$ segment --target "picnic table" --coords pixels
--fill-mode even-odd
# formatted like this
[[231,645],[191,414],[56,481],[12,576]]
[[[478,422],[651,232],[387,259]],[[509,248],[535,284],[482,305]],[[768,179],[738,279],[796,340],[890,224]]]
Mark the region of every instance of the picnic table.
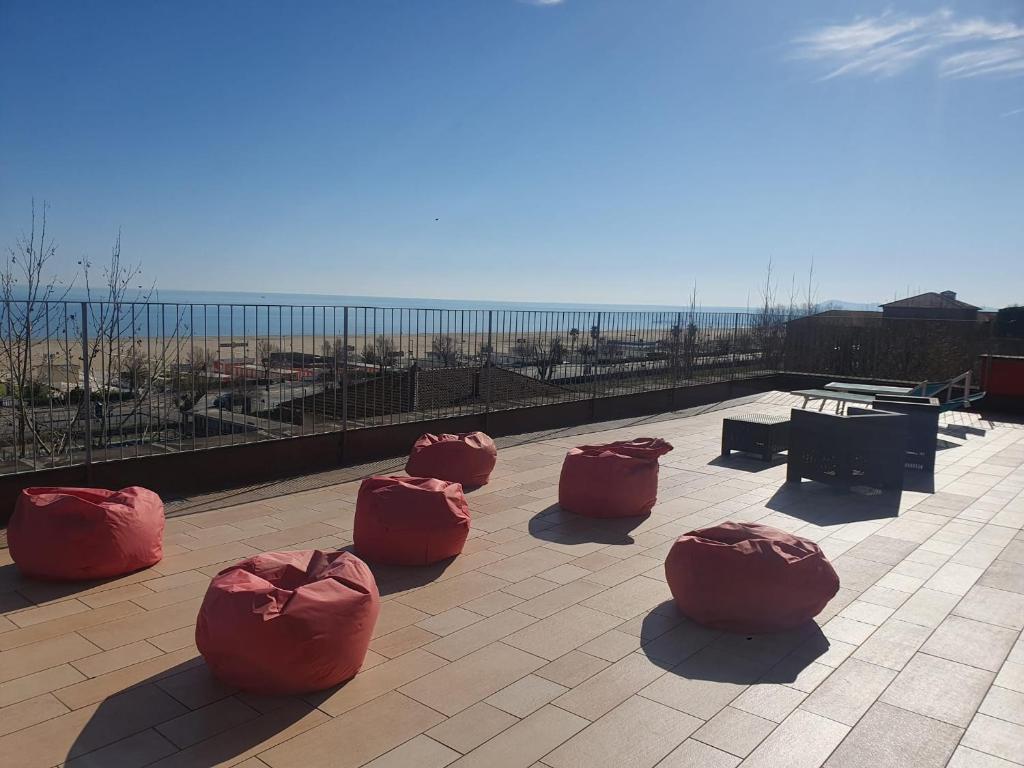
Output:
[[883,386],[845,382],[830,382],[824,386],[826,390],[859,394],[910,395],[915,389],[911,387]]
[[826,401],[836,401],[836,413],[840,413],[845,404],[852,403],[863,405],[869,405],[875,402],[875,396],[868,394],[841,392],[825,389],[808,389],[795,391],[791,394],[799,395],[805,399],[802,408],[806,408],[809,403],[817,400],[821,401],[818,410],[822,410]]

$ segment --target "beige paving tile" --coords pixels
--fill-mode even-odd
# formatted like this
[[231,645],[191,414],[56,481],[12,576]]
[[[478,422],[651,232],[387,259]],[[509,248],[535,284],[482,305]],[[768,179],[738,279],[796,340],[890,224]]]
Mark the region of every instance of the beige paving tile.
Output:
[[215,678],[205,664],[198,664],[162,677],[154,682],[157,686],[191,709],[198,709],[212,703],[223,699],[237,692],[235,688]]
[[80,631],[83,637],[105,650],[119,647],[189,625],[194,625],[202,598],[193,598],[164,608],[148,611],[143,614],[116,620]]
[[17,678],[4,683],[0,683],[0,707],[5,707],[78,682],[86,679],[79,671],[69,664],[63,664]]
[[922,652],[970,665],[994,672],[998,671],[1017,638],[1019,634],[1013,630],[953,615],[947,617],[921,648]]
[[388,658],[393,658],[437,640],[438,636],[415,625],[411,625],[382,636],[378,637],[371,642],[370,649],[376,653]]
[[148,611],[188,600],[196,597],[200,598],[205,595],[208,585],[202,582],[194,582],[181,586],[164,590],[135,598],[133,602]]
[[958,597],[948,593],[925,589],[921,589],[912,595],[908,599],[893,615],[894,619],[932,628],[937,627],[959,602]]
[[663,760],[658,764],[658,768],[733,768],[740,764],[740,758],[690,738],[686,740]]
[[492,616],[503,611],[516,606],[524,600],[503,590],[502,590],[465,603],[463,607],[470,611],[486,616]]
[[500,589],[508,585],[508,581],[480,572],[470,572],[428,586],[399,598],[399,602],[429,614],[438,614]]
[[445,636],[481,620],[482,616],[457,606],[434,616],[424,614],[425,618],[422,619],[415,625],[439,636]]
[[983,714],[978,714],[971,723],[962,740],[964,746],[1010,761],[1019,760],[1024,751],[1024,727],[1010,722]]
[[146,642],[150,643],[166,653],[179,650],[195,646],[195,629],[189,625],[166,633],[149,638]]
[[537,576],[556,567],[572,560],[573,556],[542,547],[538,547],[516,555],[512,556],[481,568],[482,573],[497,577],[509,582],[516,582],[533,576]]
[[465,709],[426,732],[432,738],[461,753],[468,753],[501,732],[518,722],[518,718],[485,703],[480,702]]
[[69,761],[65,764],[66,768],[132,768],[145,765],[177,752],[176,747],[151,728],[125,738],[110,745],[88,753]]
[[544,678],[534,675],[528,675],[485,699],[486,703],[520,718],[524,718],[567,691],[567,688]]
[[637,768],[647,768],[655,765],[673,750],[701,725],[701,720],[639,696],[633,696],[570,739],[545,757],[544,762],[554,768],[617,768],[628,765]]
[[1024,629],[1024,595],[983,586],[974,586],[959,603],[954,611],[956,615],[1016,630]]
[[38,766],[52,766],[70,758],[93,751],[166,720],[184,713],[185,708],[152,685],[139,687],[107,700],[101,705],[95,705],[65,714],[7,735],[0,738],[0,754],[4,755],[5,768],[28,768]]
[[726,707],[703,725],[692,735],[693,739],[740,757],[745,757],[776,727],[777,723],[731,707]]
[[709,719],[730,703],[751,684],[758,681],[764,670],[762,664],[711,648],[707,648],[673,668],[668,674],[664,674],[640,691],[641,695],[705,720]]
[[162,655],[162,651],[146,641],[140,641],[113,650],[94,654],[70,663],[87,677],[93,677]]
[[897,671],[856,659],[847,659],[834,673],[811,693],[800,707],[805,710],[853,727],[896,676]]
[[816,768],[821,765],[848,733],[849,727],[823,717],[797,709],[770,734],[761,743],[742,764],[754,768],[778,768],[783,765],[789,768]]
[[435,641],[426,646],[425,650],[450,661],[463,657],[495,641],[500,640],[536,622],[535,618],[518,612],[514,609],[510,609],[478,622]]
[[614,616],[580,606],[571,606],[547,618],[541,620],[511,635],[504,640],[507,644],[549,660],[553,660],[578,647],[618,625],[620,621]]
[[418,768],[443,768],[459,758],[459,753],[443,745],[424,735],[419,735],[387,753],[366,764],[366,768],[407,768],[412,765]]
[[445,665],[444,660],[422,649],[415,649],[403,655],[385,662],[359,674],[347,683],[339,688],[307,697],[310,702],[315,704],[322,710],[333,716],[338,716],[386,693],[437,670]]
[[503,591],[521,598],[527,600],[534,598],[558,586],[557,584],[538,577],[531,577],[531,578],[520,581],[503,588]]
[[571,688],[578,685],[609,665],[609,662],[579,651],[570,651],[570,652],[547,664],[536,671],[537,675]]
[[193,647],[158,656],[158,657],[64,687],[56,691],[55,695],[71,709],[76,709],[99,702],[132,686],[150,679],[157,679],[162,675],[170,675],[202,663]]
[[646,613],[667,600],[671,600],[671,595],[666,581],[652,579],[645,576],[637,576],[608,589],[602,593],[582,602],[580,605],[614,615],[624,620]]
[[777,723],[782,722],[806,698],[807,694],[786,685],[765,683],[752,685],[732,701],[731,706],[746,712]]
[[47,693],[39,696],[0,708],[0,736],[8,734],[64,714],[70,710],[51,694]]
[[290,700],[285,705],[167,757],[153,764],[157,768],[193,768],[203,766],[210,768],[233,766],[273,747],[287,742],[294,737],[331,720],[323,712]]
[[923,768],[942,768],[952,754],[963,731],[953,726],[895,707],[876,702],[824,765],[830,768],[864,768],[883,765],[912,766]]
[[23,628],[44,622],[84,612],[89,610],[89,606],[75,598],[58,602],[30,608],[6,614],[6,618],[19,627]]
[[566,740],[586,727],[587,721],[552,706],[545,706],[496,736],[453,764],[459,768],[526,768]]
[[410,625],[415,624],[429,618],[429,614],[410,607],[396,600],[382,601],[380,613],[372,634],[374,638],[380,637],[391,633]]
[[[260,759],[273,768],[355,768],[391,750],[434,726],[443,719],[438,713],[399,693],[392,691],[259,754]],[[353,734],[359,734],[359,738],[353,738]]]
[[977,709],[994,677],[993,673],[919,652],[906,666],[881,697],[881,701],[964,729],[969,724],[972,716]]
[[557,706],[591,720],[596,720],[666,673],[665,669],[642,654],[634,653],[614,663],[583,681],[555,700]]
[[948,764],[947,768],[1013,768],[1016,764],[991,755],[962,746],[958,746]]
[[101,651],[98,647],[87,640],[75,634],[69,634],[38,643],[19,647],[0,653],[0,683],[90,656]]
[[979,709],[981,713],[1022,726],[1024,726],[1024,693],[995,686],[990,689]]
[[91,608],[95,609],[149,595],[154,592],[144,583],[131,584],[83,596],[79,599]]
[[400,689],[402,693],[446,715],[450,716],[493,694],[543,665],[543,660],[523,651],[498,642],[492,644],[426,675]]
[[37,644],[50,639],[64,637],[71,633],[110,622],[118,618],[141,614],[143,610],[138,606],[130,602],[120,602],[114,604],[32,625],[28,627],[8,631],[0,634],[0,652],[33,644]]
[[151,570],[155,573],[164,576],[174,575],[183,572],[229,561],[237,562],[259,553],[259,549],[235,542],[177,555],[166,557]]
[[893,618],[883,623],[853,654],[855,658],[899,671],[914,655],[932,632],[931,628]]
[[256,718],[261,714],[232,696],[208,705],[156,726],[157,731],[181,750],[240,724]]
[[641,639],[637,636],[622,632],[617,629],[613,629],[581,646],[580,650],[610,662],[614,662],[639,649],[641,644]]
[[596,584],[587,580],[576,580],[560,587],[548,590],[543,593],[516,606],[518,611],[537,618],[546,618],[563,609],[599,594],[607,588],[602,585]]

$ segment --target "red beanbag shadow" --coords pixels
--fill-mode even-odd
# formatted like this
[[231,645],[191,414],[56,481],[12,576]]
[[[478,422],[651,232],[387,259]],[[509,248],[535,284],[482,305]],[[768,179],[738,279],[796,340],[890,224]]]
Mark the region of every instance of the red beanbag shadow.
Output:
[[165,523],[163,502],[156,493],[140,487],[128,487],[116,492],[104,489],[35,487],[22,490],[7,529],[8,542],[12,558],[21,572],[28,577],[50,580],[91,580],[113,577],[153,565],[162,559],[162,542]]
[[797,627],[820,613],[840,588],[839,578],[820,548],[812,541],[763,525],[727,522],[721,525],[687,533],[674,542],[665,562],[666,577],[675,601],[681,612],[698,623],[714,628],[743,633],[779,632]]
[[559,484],[559,506],[565,510],[589,517],[628,517],[648,514],[656,502],[658,482],[658,458],[674,449],[668,442],[657,438],[639,438],[629,441],[622,441],[599,445],[578,446],[569,451],[563,462]]
[[496,463],[497,450],[492,439],[484,433],[479,431],[459,434],[424,434],[415,442],[404,470],[412,477],[435,478],[460,483],[465,487],[478,487],[488,483],[490,474]]
[[330,687],[353,677],[362,665],[379,612],[379,596],[375,581],[367,565],[348,552],[297,551],[260,554],[220,572],[210,583],[198,615],[195,641],[212,673],[226,683],[246,691],[270,695],[298,694]]
[[362,481],[357,500],[353,534],[355,550],[359,556],[371,562],[398,565],[426,565],[460,554],[470,529],[470,513],[460,484],[431,478],[372,477]]

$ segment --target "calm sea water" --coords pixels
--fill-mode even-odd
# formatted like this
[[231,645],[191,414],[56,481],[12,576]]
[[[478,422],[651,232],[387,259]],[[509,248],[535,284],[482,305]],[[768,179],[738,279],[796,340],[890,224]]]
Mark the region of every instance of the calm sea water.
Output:
[[[340,337],[347,330],[349,336],[445,334],[457,335],[493,333],[515,337],[522,334],[564,335],[574,328],[585,334],[596,324],[605,332],[642,337],[642,332],[668,328],[677,323],[690,323],[689,307],[662,305],[549,303],[357,296],[214,291],[162,290],[151,295],[148,302],[125,304],[115,319],[108,312],[101,320],[99,305],[90,305],[89,328],[94,334],[101,323],[118,325],[120,335],[155,336],[197,335],[227,338],[261,336],[271,339],[298,336]],[[65,305],[53,305],[46,322],[36,322],[33,336],[63,336],[66,327],[80,328],[81,301],[87,299],[84,289],[74,289],[68,294]],[[730,327],[749,323],[747,307],[701,306],[692,321],[703,327]]]

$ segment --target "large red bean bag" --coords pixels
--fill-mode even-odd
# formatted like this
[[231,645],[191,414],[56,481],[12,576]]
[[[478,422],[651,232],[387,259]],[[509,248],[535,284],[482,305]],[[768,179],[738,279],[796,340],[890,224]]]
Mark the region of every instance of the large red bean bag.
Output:
[[357,500],[353,535],[356,554],[371,562],[396,565],[426,565],[458,555],[462,550],[470,529],[470,513],[460,484],[431,478],[371,477],[362,481]]
[[779,632],[794,628],[818,615],[840,588],[839,577],[815,542],[764,525],[727,522],[720,525],[687,533],[677,539],[664,562],[666,577],[675,601],[681,612],[698,623],[714,628],[743,633]]
[[269,695],[299,694],[327,688],[354,677],[363,663],[379,611],[379,596],[374,577],[364,562],[348,552],[325,553],[319,550],[263,553],[221,571],[209,585],[197,619],[196,644],[212,673],[223,681],[242,690]]
[[113,577],[153,565],[163,559],[164,504],[156,493],[141,487],[129,487],[116,491],[82,488],[34,487],[21,491],[7,530],[8,542],[12,558],[24,576],[49,580],[89,580]]
[[488,483],[490,474],[496,463],[497,449],[492,439],[484,433],[478,431],[458,434],[423,434],[414,444],[405,469],[409,476],[435,478],[460,483],[465,487],[478,487]]
[[648,514],[656,502],[658,483],[658,458],[674,449],[668,442],[657,438],[639,438],[629,441],[622,441],[599,445],[578,446],[569,451],[563,462],[559,484],[559,506],[564,510],[590,517],[628,517]]

